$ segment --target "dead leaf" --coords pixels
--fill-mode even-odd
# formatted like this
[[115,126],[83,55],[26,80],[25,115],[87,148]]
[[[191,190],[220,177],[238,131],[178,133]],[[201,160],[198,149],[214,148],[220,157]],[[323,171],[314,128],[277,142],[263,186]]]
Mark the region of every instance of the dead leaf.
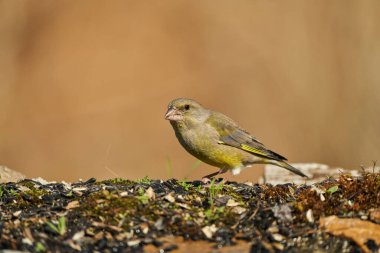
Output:
[[380,225],[378,225],[368,221],[364,221],[356,218],[340,218],[336,216],[329,216],[320,218],[320,227],[329,233],[338,236],[343,236],[352,240],[365,252],[371,252],[369,248],[366,245],[367,241],[371,240],[375,241],[378,246],[380,243]]
[[34,240],[34,239],[31,232],[30,228],[26,227],[24,230],[24,233],[23,233],[25,237],[29,239],[33,244]]
[[369,216],[370,220],[371,220],[377,223],[380,223],[380,209],[372,209],[374,210],[370,210],[370,212]]

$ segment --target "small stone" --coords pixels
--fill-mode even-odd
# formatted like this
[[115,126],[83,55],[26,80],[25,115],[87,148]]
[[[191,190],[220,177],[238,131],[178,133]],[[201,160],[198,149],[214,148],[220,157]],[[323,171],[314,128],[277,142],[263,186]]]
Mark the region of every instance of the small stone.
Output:
[[246,212],[246,208],[241,207],[237,206],[232,208],[232,212],[233,212],[237,214],[241,214],[245,212]]
[[177,205],[185,209],[190,210],[191,209],[187,204],[181,203],[177,203]]
[[315,219],[314,218],[312,209],[308,209],[306,213],[306,217],[309,223],[314,223]]
[[210,225],[212,226],[206,226],[202,228],[202,231],[208,239],[211,239],[213,235],[217,230],[217,229],[215,225],[215,224]]
[[162,217],[160,217],[154,224],[154,225],[157,230],[161,230],[164,229],[164,221]]
[[280,234],[272,234],[274,240],[279,242],[280,241],[284,240],[284,236]]
[[251,186],[253,186],[253,182],[248,181],[244,183],[245,185],[253,187]]
[[129,193],[126,191],[125,191],[118,194],[122,197],[127,197]]
[[74,192],[80,192],[85,191],[89,188],[85,187],[76,187],[72,189]]
[[268,232],[274,234],[274,233],[278,233],[279,232],[279,228],[276,226],[272,226],[268,228],[267,231]]
[[27,244],[31,246],[33,245],[33,242],[28,238],[23,238],[22,241],[22,243]]
[[171,193],[167,194],[165,197],[164,195],[164,199],[170,202],[170,203],[174,203],[175,202],[175,198],[173,197]]
[[239,205],[239,203],[235,201],[236,200],[229,198],[231,199],[228,199],[226,206],[233,207],[235,207]]
[[34,178],[33,181],[34,181],[41,184],[42,185],[44,185],[56,183],[56,181],[48,181],[40,177],[36,178]]
[[150,187],[146,190],[145,195],[146,196],[151,200],[154,200],[155,198],[155,193],[152,187]]
[[17,210],[19,211],[14,212],[13,215],[15,217],[19,217],[22,212],[22,210]]
[[146,234],[149,232],[149,227],[147,223],[144,223],[140,225],[140,228],[143,233]]
[[72,240],[77,241],[79,241],[84,237],[85,233],[84,231],[80,231],[76,233],[75,233],[72,238]]
[[128,241],[127,243],[129,247],[135,246],[139,245],[141,241],[139,240],[131,240],[133,241]]

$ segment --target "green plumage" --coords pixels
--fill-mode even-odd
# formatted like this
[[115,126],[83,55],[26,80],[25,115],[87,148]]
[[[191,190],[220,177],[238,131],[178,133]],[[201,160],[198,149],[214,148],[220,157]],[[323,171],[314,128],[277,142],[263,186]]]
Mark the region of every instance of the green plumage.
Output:
[[172,101],[169,105],[166,117],[170,122],[180,143],[188,152],[204,162],[220,168],[220,173],[232,170],[233,174],[237,174],[244,168],[256,164],[273,164],[289,170],[301,176],[307,177],[303,173],[285,162],[286,158],[268,149],[260,142],[246,131],[242,129],[230,118],[218,112],[212,111],[202,107],[201,105],[193,100],[180,98]]

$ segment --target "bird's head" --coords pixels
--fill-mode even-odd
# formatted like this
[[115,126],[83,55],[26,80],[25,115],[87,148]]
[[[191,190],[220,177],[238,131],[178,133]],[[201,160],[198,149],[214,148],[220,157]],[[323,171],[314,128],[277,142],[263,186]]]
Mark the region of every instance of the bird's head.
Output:
[[187,123],[200,123],[204,121],[209,115],[209,111],[201,106],[200,104],[195,101],[191,99],[179,98],[174,100],[169,103],[167,113],[166,111],[165,119],[169,120],[173,124],[184,122]]

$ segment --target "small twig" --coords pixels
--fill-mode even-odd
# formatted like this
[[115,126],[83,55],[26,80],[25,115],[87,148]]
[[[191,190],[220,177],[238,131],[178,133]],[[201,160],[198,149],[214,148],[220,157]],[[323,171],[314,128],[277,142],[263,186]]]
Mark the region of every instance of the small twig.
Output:
[[256,215],[257,214],[260,207],[260,202],[258,202],[258,206],[257,207],[254,211],[253,214],[247,219],[249,220],[253,219]]
[[373,160],[372,162],[373,162],[372,172],[375,173],[376,166],[377,162],[377,160]]

